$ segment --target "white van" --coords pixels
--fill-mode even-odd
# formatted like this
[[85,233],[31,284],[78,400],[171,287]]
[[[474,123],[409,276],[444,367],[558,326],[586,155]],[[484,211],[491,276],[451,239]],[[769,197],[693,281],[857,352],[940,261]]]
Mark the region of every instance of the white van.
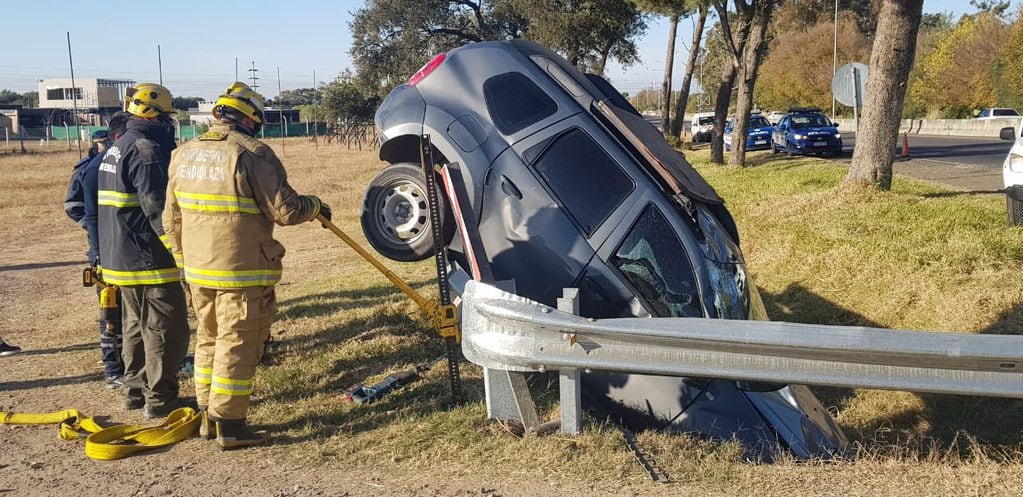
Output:
[[1003,164],[1003,177],[1007,206],[1009,224],[1013,226],[1023,226],[1023,139],[1020,135],[1020,131],[1013,127],[1001,128],[1000,137],[1004,140],[1011,140],[1015,142]]
[[690,133],[694,142],[710,141],[714,122],[714,112],[698,112],[693,115],[691,123],[691,128]]

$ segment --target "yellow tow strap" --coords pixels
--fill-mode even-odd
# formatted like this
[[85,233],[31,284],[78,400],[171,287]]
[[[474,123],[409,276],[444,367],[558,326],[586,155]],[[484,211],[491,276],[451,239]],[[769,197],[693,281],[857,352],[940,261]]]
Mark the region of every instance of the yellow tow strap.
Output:
[[71,441],[85,437],[85,452],[88,457],[95,460],[117,460],[133,454],[174,444],[195,435],[199,428],[201,421],[200,415],[193,409],[185,407],[173,411],[161,424],[153,426],[117,424],[107,427],[101,426],[93,417],[86,417],[74,409],[42,414],[22,414],[0,411],[0,424],[38,425],[59,424],[60,428],[59,438]]

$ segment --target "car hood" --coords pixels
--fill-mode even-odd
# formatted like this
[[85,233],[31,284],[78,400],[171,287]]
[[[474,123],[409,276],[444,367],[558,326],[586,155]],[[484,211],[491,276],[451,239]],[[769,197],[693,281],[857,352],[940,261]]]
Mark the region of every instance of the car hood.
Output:
[[750,128],[747,133],[751,134],[761,132],[765,132],[769,133],[773,131],[774,127],[772,126],[766,126],[764,127],[760,127]]

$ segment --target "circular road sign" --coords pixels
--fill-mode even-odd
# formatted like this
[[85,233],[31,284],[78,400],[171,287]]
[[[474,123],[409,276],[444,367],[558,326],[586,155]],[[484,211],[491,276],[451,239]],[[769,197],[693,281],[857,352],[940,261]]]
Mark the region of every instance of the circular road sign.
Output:
[[833,94],[836,100],[846,106],[858,106],[862,105],[864,89],[868,74],[868,66],[862,63],[854,62],[842,66],[837,71],[832,80],[832,88]]

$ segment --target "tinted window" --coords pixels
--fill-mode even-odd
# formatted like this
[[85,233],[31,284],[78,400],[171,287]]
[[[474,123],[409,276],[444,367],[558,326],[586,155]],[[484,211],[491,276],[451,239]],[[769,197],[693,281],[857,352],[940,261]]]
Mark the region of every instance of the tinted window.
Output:
[[766,118],[759,116],[754,116],[756,117],[751,117],[749,123],[749,127],[767,127],[771,125]]
[[609,262],[625,277],[640,298],[649,306],[656,317],[698,317],[703,315],[699,302],[695,276],[685,249],[664,217],[655,206],[651,205],[646,208]]
[[792,127],[797,129],[801,128],[818,127],[827,127],[832,125],[826,116],[817,114],[804,114],[804,115],[791,116]]
[[512,134],[553,114],[557,111],[557,105],[543,90],[527,77],[519,73],[512,72],[491,77],[484,84],[484,94],[489,113],[498,129],[505,134]]
[[587,236],[591,235],[617,206],[634,188],[633,181],[590,137],[580,130],[572,129],[557,138],[533,166],[549,186],[562,205],[578,223]]
[[1019,116],[1018,112],[1012,109],[995,109],[994,112],[994,116]]
[[698,125],[702,126],[706,125],[710,125],[714,123],[714,117],[710,116],[712,117],[702,117],[698,119]]

